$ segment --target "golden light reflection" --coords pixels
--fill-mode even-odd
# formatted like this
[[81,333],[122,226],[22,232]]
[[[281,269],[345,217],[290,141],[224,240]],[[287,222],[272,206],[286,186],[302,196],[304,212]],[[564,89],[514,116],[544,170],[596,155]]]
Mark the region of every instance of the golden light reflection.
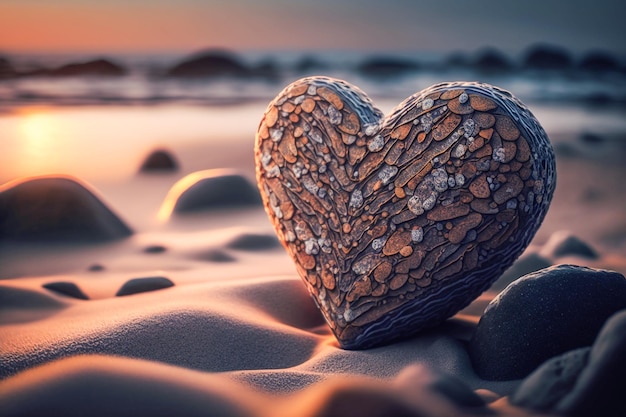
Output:
[[202,180],[209,178],[217,177],[225,175],[234,175],[236,171],[229,169],[211,169],[207,170],[199,171],[187,175],[175,183],[170,189],[156,216],[159,222],[166,222],[171,216],[174,211],[179,200],[182,195],[195,184]]
[[40,109],[27,110],[20,116],[17,128],[21,144],[20,144],[22,156],[18,162],[22,170],[42,172],[51,169],[58,164],[58,141],[62,129],[56,118],[52,115]]

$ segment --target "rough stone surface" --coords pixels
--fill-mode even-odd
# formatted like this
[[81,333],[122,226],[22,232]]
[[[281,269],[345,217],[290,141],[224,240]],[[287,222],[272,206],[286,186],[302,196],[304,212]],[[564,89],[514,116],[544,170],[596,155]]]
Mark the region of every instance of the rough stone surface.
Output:
[[105,241],[124,238],[132,234],[131,229],[127,226],[84,185],[76,180],[65,177],[39,177],[6,184],[0,188],[0,239],[31,242],[40,241],[68,242]]
[[569,265],[558,265],[525,276],[512,283],[491,302],[480,320],[469,345],[469,352],[477,374],[487,380],[508,380],[524,378],[545,361],[570,350],[591,345],[604,323],[612,314],[626,307],[626,277],[616,272]]
[[324,77],[312,77],[299,80],[286,87],[269,105],[257,131],[255,151],[257,180],[265,208],[281,241],[294,261],[299,273],[343,348],[365,348],[403,338],[438,324],[477,298],[524,250],[545,216],[556,182],[554,156],[546,134],[529,110],[509,93],[484,83],[441,83],[410,96],[386,118],[359,89],[343,81]]
[[136,278],[128,280],[117,292],[115,296],[125,296],[140,293],[164,289],[174,286],[174,283],[166,277],[143,277],[141,278]]

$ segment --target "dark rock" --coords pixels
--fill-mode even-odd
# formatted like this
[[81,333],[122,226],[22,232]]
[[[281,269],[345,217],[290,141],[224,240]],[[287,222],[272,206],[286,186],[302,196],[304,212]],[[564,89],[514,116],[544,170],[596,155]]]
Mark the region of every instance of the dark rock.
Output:
[[16,76],[17,74],[16,70],[8,59],[0,56],[0,79],[12,78]]
[[277,63],[273,61],[268,59],[261,62],[255,66],[251,70],[251,75],[261,77],[270,80],[274,80],[278,79],[280,73],[280,69]]
[[[60,308],[64,307],[65,303],[52,296],[36,291],[9,286],[0,285],[0,312],[16,309],[23,310],[29,310],[38,309],[42,310]],[[9,319],[9,317],[0,317],[0,318]],[[9,314],[4,314],[1,316],[9,316]]]
[[524,60],[524,65],[526,68],[543,70],[561,70],[571,68],[573,65],[573,57],[564,49],[559,47],[548,45],[538,45],[531,48],[527,53]]
[[105,268],[103,265],[99,264],[91,264],[93,265],[89,266],[88,271],[95,272],[99,272],[104,270]]
[[595,52],[590,52],[583,57],[579,64],[579,67],[584,70],[592,72],[602,72],[619,71],[620,64],[615,57],[606,52],[598,51],[593,51]]
[[236,261],[236,258],[225,252],[218,250],[210,250],[197,254],[194,258],[199,260],[213,262],[223,263]]
[[272,249],[280,246],[278,239],[273,235],[249,234],[243,234],[238,236],[227,244],[227,248],[250,251],[254,251]]
[[75,283],[71,282],[53,282],[44,284],[43,287],[54,292],[67,296],[78,299],[84,300],[88,300],[89,298]]
[[620,273],[570,265],[558,265],[525,276],[512,283],[491,302],[483,314],[469,343],[469,353],[478,375],[487,380],[510,380],[524,378],[546,360],[570,350],[591,345],[603,324],[612,314],[626,307],[626,279]]
[[590,92],[582,97],[581,99],[584,103],[601,106],[605,106],[610,105],[621,102],[620,98],[614,96],[606,92]]
[[605,142],[605,140],[603,136],[597,134],[586,132],[585,132],[580,135],[580,140],[585,143],[590,144],[596,145]]
[[294,70],[298,73],[305,73],[322,70],[328,69],[328,65],[311,56],[306,56],[301,59],[294,64]]
[[174,283],[166,277],[144,277],[142,278],[135,278],[128,281],[120,288],[116,294],[116,296],[124,296],[164,289],[174,286]]
[[177,214],[191,213],[205,210],[220,209],[235,207],[261,206],[261,200],[258,190],[244,176],[228,170],[207,170],[193,173],[182,179],[173,186],[166,199],[163,210],[167,210],[167,205],[173,205],[171,211]]
[[146,173],[157,172],[170,172],[177,171],[179,168],[178,164],[173,156],[169,151],[165,150],[154,150],[143,163],[140,168],[140,172]]
[[610,318],[603,327],[590,352],[588,364],[580,374],[572,391],[559,402],[556,407],[557,412],[573,416],[590,416],[621,417],[626,416],[626,400],[624,396],[624,389],[626,381],[626,312],[623,310]]
[[251,75],[250,69],[231,53],[216,50],[198,54],[186,59],[170,68],[167,72],[167,76],[180,77],[204,77],[227,76],[241,77]]
[[75,76],[94,76],[103,77],[122,76],[127,73],[126,69],[120,65],[106,59],[97,59],[95,60],[79,63],[71,63],[54,69],[48,70],[45,75],[62,77]]
[[159,245],[151,245],[144,248],[144,252],[146,253],[153,254],[158,254],[167,251],[167,249],[165,246]]
[[378,77],[397,76],[416,71],[419,67],[417,63],[411,60],[400,58],[375,57],[362,62],[357,68],[357,70],[364,75],[371,77]]
[[577,256],[592,259],[596,259],[599,257],[597,252],[588,244],[567,231],[560,231],[552,234],[541,250],[542,255],[548,258],[557,258],[567,256]]
[[503,72],[511,70],[513,66],[509,59],[498,51],[493,49],[487,49],[478,53],[477,57],[473,60],[473,66],[478,70],[484,72]]
[[465,68],[470,66],[471,62],[469,58],[465,53],[459,52],[455,52],[450,55],[445,59],[444,66],[454,68]]
[[0,190],[0,239],[31,242],[41,241],[48,242],[105,241],[124,238],[132,234],[130,229],[84,185],[76,180],[65,177],[39,177],[6,184]]
[[591,347],[585,347],[570,351],[550,359],[544,363],[526,378],[510,398],[510,402],[517,406],[541,410],[548,410],[553,409],[556,404],[573,389],[580,374],[587,364]]

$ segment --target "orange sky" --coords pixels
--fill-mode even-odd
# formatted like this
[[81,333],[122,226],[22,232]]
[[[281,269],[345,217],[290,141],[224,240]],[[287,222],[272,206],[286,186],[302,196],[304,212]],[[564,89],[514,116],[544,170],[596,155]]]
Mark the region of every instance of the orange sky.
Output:
[[63,52],[189,50],[214,46],[238,49],[308,49],[330,48],[339,49],[464,50],[492,46],[516,52],[535,42],[546,42],[562,45],[574,50],[607,49],[626,55],[626,30],[621,20],[626,8],[621,0],[527,0],[518,2],[450,0],[264,0],[106,0],[0,0],[0,51],[44,51]]

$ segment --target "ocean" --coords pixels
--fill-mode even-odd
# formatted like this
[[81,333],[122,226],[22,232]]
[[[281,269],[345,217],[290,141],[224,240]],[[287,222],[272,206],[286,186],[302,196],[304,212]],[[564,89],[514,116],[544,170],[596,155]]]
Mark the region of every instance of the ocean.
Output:
[[[247,68],[264,68],[264,72],[234,77],[165,77],[168,69],[187,57],[181,54],[106,55],[107,59],[124,69],[125,75],[112,77],[54,76],[24,76],[0,78],[0,183],[22,176],[58,173],[80,176],[89,180],[118,179],[133,175],[142,158],[153,148],[175,149],[184,146],[206,146],[223,139],[249,141],[252,148],[256,129],[268,102],[289,83],[303,76],[325,75],[343,79],[359,87],[369,95],[383,112],[389,112],[406,97],[435,83],[460,80],[488,82],[510,91],[528,105],[548,132],[569,133],[568,138],[581,134],[622,135],[626,132],[626,71],[619,68],[608,71],[586,71],[573,64],[568,68],[556,70],[524,68],[511,57],[501,56],[513,64],[505,70],[474,65],[472,59],[419,53],[376,54],[365,52],[293,52],[274,52],[226,53],[236,62]],[[15,55],[5,56],[15,71],[28,72],[98,58],[92,55]],[[366,67],[368,63],[378,63],[379,67]],[[189,171],[197,166],[191,163]]]

